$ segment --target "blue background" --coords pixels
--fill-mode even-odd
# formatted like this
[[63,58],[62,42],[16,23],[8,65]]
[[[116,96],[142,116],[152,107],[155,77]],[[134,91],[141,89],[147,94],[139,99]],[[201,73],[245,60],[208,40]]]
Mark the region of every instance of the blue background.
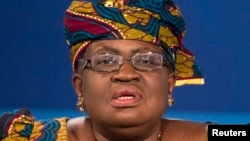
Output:
[[[76,100],[76,96],[73,90],[71,82],[71,76],[72,72],[69,57],[69,50],[64,37],[63,30],[63,22],[64,12],[71,2],[70,0],[51,0],[35,1],[1,0],[0,11],[0,41],[1,45],[0,58],[1,67],[0,72],[0,113],[6,110],[24,107],[33,109],[40,119],[49,116],[75,116],[79,114],[75,108]],[[196,0],[192,1],[182,0],[175,0],[183,14],[187,24],[187,32],[184,41],[187,48],[193,51],[196,56],[197,61],[204,74],[205,80],[205,85],[199,86],[190,86],[176,87],[174,94],[176,104],[169,109],[169,116],[184,118],[191,118],[196,116],[197,120],[206,120],[236,122],[243,122],[250,121],[250,106],[249,97],[250,85],[249,64],[250,44],[249,40],[250,28],[250,11],[249,9],[250,1],[246,0]],[[43,112],[48,114],[45,116],[42,114]]]

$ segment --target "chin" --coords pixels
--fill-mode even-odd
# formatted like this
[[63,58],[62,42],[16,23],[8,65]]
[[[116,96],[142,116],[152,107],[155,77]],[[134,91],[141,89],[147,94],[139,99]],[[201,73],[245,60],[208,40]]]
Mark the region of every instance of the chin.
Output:
[[118,124],[120,126],[126,127],[137,126],[141,124],[143,124],[149,120],[146,120],[151,118],[147,118],[147,114],[144,115],[138,112],[122,112],[120,113],[114,114],[113,113],[111,117],[109,117],[109,118],[112,124],[113,123]]
[[116,123],[115,124],[115,125],[121,127],[119,128],[124,128],[135,127],[141,125],[142,125],[146,122],[142,122],[144,121],[139,119],[141,118],[135,118],[133,119],[129,118],[126,118],[122,119],[118,119],[114,121],[112,121],[112,124]]

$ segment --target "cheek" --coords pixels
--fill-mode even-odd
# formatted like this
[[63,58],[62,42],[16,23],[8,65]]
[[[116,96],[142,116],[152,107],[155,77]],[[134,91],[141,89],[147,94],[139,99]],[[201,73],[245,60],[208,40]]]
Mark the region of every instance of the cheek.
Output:
[[154,75],[156,76],[147,77],[146,82],[147,80],[146,88],[147,86],[148,93],[147,97],[152,101],[154,105],[159,105],[159,107],[165,105],[167,102],[168,90],[169,92],[168,85],[168,77],[165,75]]
[[108,94],[110,89],[110,82],[108,77],[104,77],[97,75],[91,74],[89,74],[84,77],[83,78],[83,86],[82,84],[83,93],[85,101],[86,108],[91,108],[89,109],[101,107],[106,102],[105,99],[107,99]]
[[156,73],[151,75],[147,75],[146,79],[145,77],[145,81],[146,81],[148,86],[153,93],[157,93],[161,95],[163,94],[167,94],[168,90],[169,92],[168,87],[168,79],[169,79],[167,74],[168,73],[164,71],[162,72]]
[[102,97],[102,96],[104,92],[102,88],[103,85],[101,85],[97,82],[98,83],[91,82],[87,82],[86,85],[83,86],[83,88],[84,96],[86,100],[94,98],[97,98],[97,96]]
[[104,88],[106,83],[107,85],[107,78],[106,78],[99,74],[95,74],[95,72],[87,71],[87,72],[83,74],[82,81],[83,82],[82,87],[84,94],[85,95],[95,95],[95,93],[98,93],[102,88],[103,90],[103,86]]

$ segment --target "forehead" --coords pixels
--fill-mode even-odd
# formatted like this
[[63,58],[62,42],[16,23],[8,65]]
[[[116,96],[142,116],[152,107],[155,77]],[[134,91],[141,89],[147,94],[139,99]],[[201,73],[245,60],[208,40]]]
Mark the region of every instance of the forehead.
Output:
[[96,54],[100,52],[104,52],[104,51],[113,53],[122,54],[131,54],[144,51],[149,51],[162,53],[162,49],[154,44],[142,41],[134,40],[122,40],[116,39],[118,40],[104,40],[96,41],[90,44],[85,53],[85,55],[91,55]]

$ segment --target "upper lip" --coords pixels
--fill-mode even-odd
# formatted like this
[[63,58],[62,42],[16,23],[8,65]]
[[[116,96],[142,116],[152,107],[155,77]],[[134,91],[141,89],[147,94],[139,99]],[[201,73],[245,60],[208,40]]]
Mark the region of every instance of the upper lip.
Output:
[[113,94],[112,100],[113,99],[118,99],[120,97],[125,96],[129,96],[138,97],[142,98],[142,94],[141,92],[137,87],[133,86],[122,86],[118,88],[117,88]]

